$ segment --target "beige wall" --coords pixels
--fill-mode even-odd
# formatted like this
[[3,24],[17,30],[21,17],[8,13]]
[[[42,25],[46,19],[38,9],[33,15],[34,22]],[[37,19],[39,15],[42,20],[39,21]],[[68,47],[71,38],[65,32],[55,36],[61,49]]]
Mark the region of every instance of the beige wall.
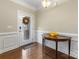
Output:
[[[8,0],[0,0],[0,33],[3,32],[13,32],[17,31],[17,10],[20,9],[18,10],[23,10],[30,13],[34,13],[34,11],[32,11],[32,10],[17,4],[12,2]],[[8,29],[8,27],[9,27],[9,28]]]
[[37,23],[38,27],[37,25],[37,30],[41,30],[52,31],[62,32],[73,33],[77,33],[78,26],[77,28],[78,23],[76,22],[78,22],[77,17],[77,0],[69,0],[69,1],[63,4],[56,7],[45,10],[39,10],[37,16],[37,21],[38,19]]

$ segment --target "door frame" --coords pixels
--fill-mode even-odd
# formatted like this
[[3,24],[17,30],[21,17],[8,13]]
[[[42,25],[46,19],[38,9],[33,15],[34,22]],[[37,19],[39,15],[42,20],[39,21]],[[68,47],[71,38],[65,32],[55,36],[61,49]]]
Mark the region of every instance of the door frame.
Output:
[[[28,44],[32,42],[32,25],[33,15],[32,14],[27,12],[23,10],[17,10],[17,28],[18,34],[19,44],[20,46]],[[23,39],[24,41],[23,36],[22,28],[20,32],[19,26],[22,26],[18,21],[24,17],[26,17],[24,16],[30,17],[30,36],[29,34],[30,38],[29,36],[29,41],[27,40],[24,42],[22,42]],[[24,15],[22,14],[20,13],[24,13]]]

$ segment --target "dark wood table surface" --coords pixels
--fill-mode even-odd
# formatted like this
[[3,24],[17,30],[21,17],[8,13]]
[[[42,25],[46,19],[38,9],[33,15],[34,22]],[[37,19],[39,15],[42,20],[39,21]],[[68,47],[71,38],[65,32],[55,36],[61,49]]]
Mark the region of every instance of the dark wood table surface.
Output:
[[71,41],[71,37],[60,35],[58,35],[55,37],[50,36],[47,32],[45,35],[44,33],[42,37],[43,41],[42,39],[43,46],[43,48],[45,44],[45,40],[55,41],[56,43],[56,59],[58,59],[57,55],[59,54],[57,54],[58,48],[58,42],[62,41],[60,42],[68,41],[68,55],[69,55],[68,59],[70,59],[70,53]]

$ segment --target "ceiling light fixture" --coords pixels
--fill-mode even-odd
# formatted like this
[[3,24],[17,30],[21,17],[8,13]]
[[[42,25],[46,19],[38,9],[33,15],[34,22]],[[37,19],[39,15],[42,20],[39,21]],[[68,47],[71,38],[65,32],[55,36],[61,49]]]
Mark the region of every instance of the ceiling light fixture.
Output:
[[43,7],[46,8],[50,6],[51,2],[48,0],[43,0],[42,3]]

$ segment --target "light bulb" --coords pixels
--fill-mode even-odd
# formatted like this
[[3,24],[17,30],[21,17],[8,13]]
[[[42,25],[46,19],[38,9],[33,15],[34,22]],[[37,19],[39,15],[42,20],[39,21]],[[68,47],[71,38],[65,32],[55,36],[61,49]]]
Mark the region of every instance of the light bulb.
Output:
[[44,8],[47,8],[51,3],[51,2],[47,0],[43,0],[42,3]]

